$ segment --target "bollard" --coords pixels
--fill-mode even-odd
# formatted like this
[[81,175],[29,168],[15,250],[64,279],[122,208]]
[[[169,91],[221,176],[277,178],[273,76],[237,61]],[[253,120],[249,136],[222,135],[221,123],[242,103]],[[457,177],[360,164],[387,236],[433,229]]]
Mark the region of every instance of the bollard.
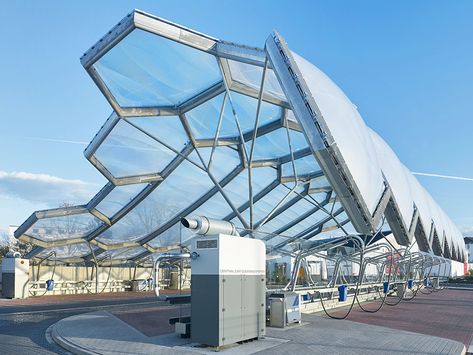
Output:
[[408,289],[412,289],[413,287],[413,279],[408,279],[407,285],[408,287]]
[[47,291],[53,291],[54,289],[54,280],[50,279],[51,280],[46,280],[46,287]]
[[346,285],[341,285],[338,287],[339,295],[339,302],[343,302],[347,300],[347,292],[348,290]]
[[152,289],[154,284],[154,281],[152,277],[151,277],[147,279],[147,283],[148,289]]
[[390,286],[388,281],[384,281],[386,282],[383,282],[383,292],[384,294],[388,293],[389,289]]

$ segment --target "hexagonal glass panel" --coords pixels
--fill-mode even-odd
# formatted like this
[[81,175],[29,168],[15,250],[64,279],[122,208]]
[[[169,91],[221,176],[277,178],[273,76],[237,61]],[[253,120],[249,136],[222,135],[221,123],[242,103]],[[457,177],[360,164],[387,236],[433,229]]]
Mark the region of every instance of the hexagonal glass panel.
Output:
[[124,120],[119,120],[115,126],[96,151],[94,155],[99,162],[116,178],[159,173],[175,158],[177,154],[147,135],[135,128]]
[[110,218],[132,201],[134,197],[144,189],[149,184],[146,183],[142,184],[134,184],[114,187],[112,191],[111,191],[95,208],[105,215]]
[[70,239],[81,238],[88,236],[93,231],[103,224],[102,222],[90,213],[83,213],[79,214],[76,214],[40,219],[29,228],[24,234],[42,241],[54,241]]
[[[197,200],[199,197],[208,191],[214,186],[205,172],[195,166],[187,161],[184,161],[149,195],[124,217],[102,234],[97,240],[107,244],[113,244],[125,242],[136,241],[154,231],[160,226]],[[194,151],[190,156],[195,160]]]
[[190,143],[189,138],[178,116],[147,116],[145,117],[126,117],[127,121],[148,133],[153,137],[179,152],[183,150],[186,145]]
[[[229,174],[234,169],[241,164],[239,152],[235,149],[230,147],[217,147],[214,151],[212,157],[212,161],[210,167],[210,173],[219,181]],[[198,148],[198,151],[202,158],[204,162],[206,167],[208,167],[212,151],[211,146],[206,148]],[[200,158],[199,163],[201,164]]]
[[137,107],[157,107],[178,105],[221,81],[222,77],[215,56],[188,46],[136,28],[94,64],[93,68],[107,87],[114,99],[122,108]]
[[148,244],[153,248],[178,246],[183,244],[187,241],[194,235],[191,230],[183,227],[180,222],[177,222],[169,228],[158,236],[151,240]]
[[[254,203],[253,213],[255,222],[265,219],[268,215],[280,202],[284,200],[279,206],[280,207],[286,202],[295,197],[295,193],[290,193],[289,189],[282,185],[279,185],[267,194],[260,199]],[[249,208],[242,212],[242,214],[248,222],[250,219],[250,212]]]
[[[253,158],[255,160],[274,159],[291,154],[290,145],[293,153],[294,153],[300,150],[308,148],[307,142],[303,134],[293,130],[289,130],[289,136],[291,141],[289,146],[288,134],[286,128],[281,128],[263,135],[259,137],[257,137],[254,149]],[[245,142],[248,153],[251,149],[252,141]]]
[[136,256],[146,251],[146,249],[142,247],[132,247],[130,248],[121,248],[109,250],[104,252],[97,256],[98,261],[99,260],[105,260],[109,258],[113,260],[127,260]]
[[[56,247],[46,248],[36,255],[36,257],[41,258],[48,256],[52,252],[57,253],[48,257],[48,260],[62,259],[71,258],[81,258],[86,256],[90,254],[91,250],[88,243],[80,243]],[[92,246],[92,250],[96,251],[98,247]]]
[[[223,189],[228,197],[237,208],[241,207],[248,202],[249,196],[249,188],[248,171],[244,170],[228,184]],[[270,167],[266,167],[262,168],[256,168],[252,169],[252,183],[253,195],[256,196],[273,183],[277,178],[277,170]]]
[[[232,60],[228,60],[228,63],[232,80],[240,83],[251,88],[257,92],[260,90],[263,68],[258,66],[253,65]],[[286,101],[285,95],[272,69],[267,69],[264,85],[264,92],[280,100]]]
[[[226,100],[224,112],[219,132],[219,138],[239,137],[239,131],[232,110],[231,103],[224,92],[186,113],[186,117],[194,135],[198,139],[214,138],[216,134],[220,115],[224,99]],[[254,129],[258,100],[249,96],[234,92],[231,92],[231,96],[240,127],[243,133],[251,132]],[[281,107],[263,101],[260,108],[259,122],[259,126],[281,119],[283,111]]]
[[[279,229],[284,229],[285,226],[288,226],[293,221],[299,218],[310,211],[315,209],[314,205],[304,199],[302,199],[297,202],[288,208],[283,212],[263,225],[259,229],[260,232],[271,233]],[[284,234],[284,230],[280,232]],[[287,227],[286,230],[290,228],[291,227]]]
[[320,167],[315,159],[311,153],[310,155],[294,160],[294,166],[292,162],[282,164],[282,176],[294,176],[294,170],[298,176],[311,174],[322,171]]

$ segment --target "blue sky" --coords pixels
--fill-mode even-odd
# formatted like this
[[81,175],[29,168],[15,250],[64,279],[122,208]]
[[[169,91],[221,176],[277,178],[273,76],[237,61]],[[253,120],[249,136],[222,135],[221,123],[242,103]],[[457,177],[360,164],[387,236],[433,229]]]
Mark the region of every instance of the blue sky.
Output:
[[[84,149],[111,112],[108,104],[80,64],[79,57],[133,8],[138,8],[218,38],[261,47],[271,31],[276,30],[286,39],[290,47],[326,72],[345,92],[357,106],[365,121],[387,141],[407,167],[414,171],[473,178],[473,1],[400,1],[392,2],[366,1],[299,1],[297,7],[288,1],[88,1],[11,1],[2,3],[0,14],[0,102],[1,106],[0,155],[0,229],[6,229],[9,224],[20,224],[36,209],[55,207],[64,202],[85,203],[107,181],[82,157]],[[418,177],[421,182],[463,231],[473,233],[473,182],[429,177]]]

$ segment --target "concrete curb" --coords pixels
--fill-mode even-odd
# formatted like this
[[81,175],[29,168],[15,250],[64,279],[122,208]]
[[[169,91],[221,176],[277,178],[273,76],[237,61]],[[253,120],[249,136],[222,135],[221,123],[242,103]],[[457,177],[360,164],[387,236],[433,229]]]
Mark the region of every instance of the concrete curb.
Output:
[[74,343],[68,340],[62,336],[59,329],[62,320],[51,326],[51,336],[55,343],[64,349],[74,354],[83,355],[95,355],[100,353],[93,352]]

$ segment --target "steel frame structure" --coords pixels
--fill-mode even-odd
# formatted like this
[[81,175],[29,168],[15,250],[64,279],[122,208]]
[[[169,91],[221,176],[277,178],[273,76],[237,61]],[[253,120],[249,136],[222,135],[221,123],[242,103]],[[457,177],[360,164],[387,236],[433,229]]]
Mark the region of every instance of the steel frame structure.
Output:
[[[281,251],[290,252],[313,240],[329,235],[335,237],[356,233],[374,235],[388,224],[398,244],[406,246],[416,242],[422,251],[463,262],[466,253],[455,228],[448,220],[443,227],[438,220],[422,221],[415,200],[410,225],[406,224],[392,186],[383,174],[383,188],[375,208],[371,211],[331,131],[329,118],[324,116],[296,60],[282,37],[275,32],[268,38],[264,49],[249,47],[219,40],[135,9],[121,21],[81,57],[81,63],[112,107],[113,112],[85,150],[84,155],[109,182],[85,205],[34,212],[15,232],[16,238],[37,244],[27,257],[41,257],[54,250],[58,255],[61,247],[64,260],[86,261],[102,254],[137,263],[153,254],[181,248],[187,244],[174,233],[173,243],[159,243],[160,238],[177,226],[180,218],[199,211],[218,196],[226,203],[227,212],[220,219],[236,222],[242,236],[261,238],[268,244],[268,252]],[[97,65],[132,33],[142,32],[212,57],[215,61],[218,81],[172,105],[122,106],[116,92]],[[145,233],[114,240],[104,236],[128,216],[167,182],[184,164],[204,174],[211,183],[211,188],[203,188],[199,196]],[[113,149],[113,137],[118,127],[123,127],[150,143],[147,149],[164,151],[173,158],[157,171],[117,174],[99,154],[102,148]],[[81,234],[76,232],[51,240],[33,231],[40,225],[57,218],[66,220],[72,216],[87,217],[94,226]],[[198,137],[191,116],[192,111],[221,96],[217,122],[213,136]],[[185,133],[185,144],[178,147],[169,142],[168,138],[136,122],[150,117],[174,120]],[[143,186],[110,216],[101,209],[101,204],[116,191],[131,185]],[[255,151],[263,144],[258,139],[266,139],[276,132],[281,133],[288,147],[283,154],[257,158]],[[251,99],[254,106],[252,128],[244,127],[237,98],[241,96]],[[246,178],[245,192],[248,198],[237,204],[227,188],[244,174]],[[221,152],[238,155],[238,163],[228,167],[222,177],[217,170],[223,166],[216,156]],[[237,79],[232,68],[235,64],[257,73],[255,82]],[[275,178],[259,182],[255,174],[262,169],[274,169]],[[300,202],[310,207],[289,220],[284,215],[295,208]],[[231,135],[223,135],[221,130],[231,117],[236,128]],[[269,106],[279,111],[279,115],[266,122],[264,108]],[[313,159],[312,168],[301,173],[299,163],[304,159]],[[78,245],[89,245],[94,248],[77,254],[72,251]],[[294,140],[296,134],[303,135],[306,144],[298,150],[299,139]],[[276,190],[285,190],[281,197],[269,199]],[[256,182],[265,186],[256,191]],[[204,156],[204,149],[210,150],[209,157]],[[286,219],[284,223],[277,224],[278,218]],[[263,203],[271,205],[265,209],[260,207]],[[202,123],[208,118],[198,117]],[[140,153],[140,148],[130,147]],[[168,70],[180,70],[172,66]]]

